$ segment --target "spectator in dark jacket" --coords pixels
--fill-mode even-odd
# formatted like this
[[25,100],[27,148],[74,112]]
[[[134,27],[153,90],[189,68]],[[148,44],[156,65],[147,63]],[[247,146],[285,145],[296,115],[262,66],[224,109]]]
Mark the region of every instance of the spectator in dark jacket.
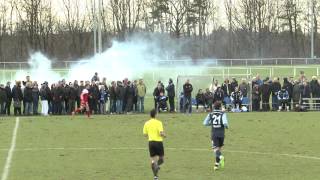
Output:
[[269,101],[271,92],[271,88],[268,81],[266,80],[264,80],[264,82],[262,86],[260,87],[261,91],[262,99],[262,110],[264,111],[268,111],[270,110],[270,106]]
[[170,112],[174,112],[175,110],[174,102],[175,94],[175,87],[172,79],[170,77],[169,82],[169,83],[167,87],[166,86],[167,93],[168,99],[169,97]]
[[234,92],[236,87],[238,87],[238,83],[235,77],[233,77],[230,85],[230,96],[232,92]]
[[[311,94],[310,87],[309,83],[306,81],[303,82],[302,91],[301,97],[302,99],[305,98],[311,98]],[[302,103],[307,103],[310,101],[306,100],[303,100]],[[305,104],[306,107],[309,108],[309,104]]]
[[291,105],[293,90],[293,84],[290,82],[289,82],[287,77],[286,77],[282,80],[284,80],[282,88],[283,89],[287,90],[287,91],[289,95],[288,103],[289,107],[289,110],[291,110]]
[[293,108],[295,108],[301,104],[301,100],[302,88],[301,88],[302,86],[303,85],[298,82],[300,81],[295,81],[293,87],[292,99],[293,103]]
[[183,86],[183,92],[184,96],[183,101],[183,108],[184,106],[183,111],[185,113],[187,113],[187,108],[190,115],[192,111],[192,94],[193,88],[192,84],[191,84],[189,79],[188,78],[186,82]]
[[5,113],[6,104],[7,100],[7,94],[5,88],[6,87],[2,84],[0,84],[0,115],[4,115]]
[[93,111],[95,112],[93,113],[99,113],[98,108],[98,101],[100,97],[100,94],[98,85],[93,81],[90,88],[89,93],[90,91],[90,101],[89,101],[91,105],[88,106],[90,106],[90,110]]
[[70,114],[75,110],[76,106],[76,102],[78,94],[78,88],[77,90],[74,86],[74,84],[70,83],[69,86],[68,102],[69,103],[68,108],[68,114]]
[[260,109],[261,93],[260,89],[258,84],[256,84],[253,86],[252,93],[252,111],[259,111]]
[[197,94],[196,95],[196,109],[198,113],[199,104],[200,105],[204,106],[203,107],[204,110],[206,108],[205,97],[204,93],[203,93],[202,89],[199,89]]
[[232,91],[231,90],[231,84],[230,84],[228,79],[225,79],[224,83],[222,85],[222,87],[221,87],[224,92],[224,96],[227,97],[229,97]]
[[31,82],[27,82],[25,87],[23,95],[24,95],[24,99],[23,97],[25,104],[25,115],[31,115],[32,111],[32,104],[33,100],[32,93],[32,84]]
[[[316,76],[314,76],[313,75],[312,80],[310,83],[310,87],[312,98],[320,98],[320,85],[318,80]],[[316,103],[314,107],[315,109],[319,109],[320,107],[320,100],[315,100],[314,103]]]
[[80,93],[80,87],[77,80],[75,80],[73,84],[73,86],[75,90],[77,93],[76,100],[75,98],[76,103],[76,107],[79,108],[80,106],[80,95],[82,91]]
[[154,100],[154,109],[157,109],[157,100],[160,95],[161,91],[163,93],[165,93],[163,86],[164,85],[160,82],[162,81],[159,81],[156,88],[155,88],[153,92]]
[[123,113],[122,109],[123,105],[123,101],[125,96],[125,90],[121,81],[118,81],[117,83],[116,92],[115,90],[116,94],[116,106],[117,112],[118,114],[122,114]]
[[250,87],[248,83],[247,84],[246,79],[242,79],[240,86],[239,84],[239,89],[242,93],[243,97],[247,97],[248,95],[249,92],[250,94]]
[[274,79],[271,86],[272,98],[272,110],[276,111],[277,109],[278,111],[279,104],[277,94],[278,96],[278,93],[281,89],[281,85],[279,81],[279,78],[275,77],[277,78],[274,78]]
[[43,83],[42,85],[41,83],[40,93],[39,91],[41,103],[41,114],[45,116],[47,116],[49,111],[48,97],[50,96],[49,92],[47,92],[47,84]]
[[8,116],[10,115],[10,111],[12,102],[12,91],[10,85],[12,83],[8,82],[7,83],[5,88],[7,96],[6,106],[5,110]]
[[209,90],[211,89],[207,88],[204,94],[205,103],[205,107],[207,110],[207,111],[211,112],[213,107],[214,98],[214,94]]
[[213,102],[215,103],[216,101],[220,101],[222,103],[224,99],[224,91],[222,90],[220,85],[218,85],[216,91],[214,93],[214,98]]
[[21,82],[19,81],[17,81],[15,86],[13,87],[12,92],[13,101],[14,111],[14,115],[18,115],[18,112],[20,116],[21,114],[21,106],[23,98],[23,94],[21,88]]
[[116,99],[117,101],[116,96],[116,82],[114,81],[111,82],[110,93],[110,114],[116,113]]
[[133,99],[135,94],[135,90],[133,86],[133,82],[132,84],[131,81],[128,81],[128,85],[127,85],[125,93],[127,94],[125,96],[127,101],[126,104],[126,111],[127,113],[131,113],[133,109]]
[[40,94],[37,82],[35,81],[33,82],[32,91],[32,99],[33,103],[32,101],[33,107],[33,115],[38,115],[38,111],[39,97]]

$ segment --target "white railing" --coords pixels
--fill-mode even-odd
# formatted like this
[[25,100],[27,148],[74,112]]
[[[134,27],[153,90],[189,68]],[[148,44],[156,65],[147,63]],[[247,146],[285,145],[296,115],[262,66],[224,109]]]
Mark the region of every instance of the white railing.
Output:
[[[320,65],[320,58],[255,58],[251,59],[195,59],[197,60],[189,59],[181,59],[155,60],[157,61],[149,60],[161,65],[173,65],[171,64],[178,65],[198,65],[219,66],[231,66],[229,67],[238,66],[263,66],[268,65],[266,66],[275,65],[288,65],[292,66],[297,65]],[[26,61],[22,62],[0,62],[0,69],[25,69],[29,67],[29,63]],[[60,69],[69,68],[75,64],[80,63],[80,61],[54,61],[53,60],[52,65],[53,69]],[[91,62],[89,61],[81,61],[82,62]]]

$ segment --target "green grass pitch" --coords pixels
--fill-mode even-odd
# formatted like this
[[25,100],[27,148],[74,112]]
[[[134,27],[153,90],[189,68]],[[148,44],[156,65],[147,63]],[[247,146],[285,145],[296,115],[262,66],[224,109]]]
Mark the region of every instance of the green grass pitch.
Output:
[[[210,147],[210,128],[202,126],[202,121],[206,114],[201,113],[188,116],[181,114],[173,114],[161,113],[158,118],[164,122],[164,127],[168,137],[165,140],[165,162],[161,169],[159,176],[164,180],[205,180],[209,179],[230,180],[234,179],[241,180],[302,179],[320,179],[319,169],[320,165],[319,117],[320,113],[315,112],[303,113],[286,113],[271,112],[266,113],[228,113],[230,128],[226,133],[225,146],[223,152],[226,158],[226,165],[224,170],[213,172],[214,157]],[[149,118],[147,114],[141,115],[111,115],[103,116],[95,115],[91,120],[83,116],[76,116],[72,118],[68,116],[36,117],[20,117],[20,123],[17,135],[16,147],[13,156],[8,180],[129,180],[139,180],[152,179],[147,148],[147,141],[142,134],[142,128],[145,121]],[[11,142],[13,129],[15,125],[15,117],[0,117],[0,172],[2,172]]]

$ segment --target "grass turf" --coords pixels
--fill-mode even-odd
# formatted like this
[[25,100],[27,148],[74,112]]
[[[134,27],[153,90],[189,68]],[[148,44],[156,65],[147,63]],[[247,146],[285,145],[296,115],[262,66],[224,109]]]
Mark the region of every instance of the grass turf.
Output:
[[[315,112],[303,113],[249,113],[229,114],[230,128],[226,133],[224,153],[226,160],[226,167],[223,171],[213,172],[214,157],[210,147],[210,128],[202,127],[202,121],[206,114],[195,114],[188,116],[181,114],[160,114],[159,119],[163,120],[165,130],[168,136],[165,140],[165,163],[161,169],[160,174],[161,179],[173,180],[186,179],[194,180],[211,179],[305,179],[319,179],[320,155],[320,145],[318,134],[320,127],[317,117],[320,113]],[[147,148],[147,141],[142,135],[142,127],[148,115],[133,115],[93,116],[93,119],[88,119],[83,116],[76,116],[72,118],[68,116],[36,117],[21,117],[17,138],[16,150],[13,156],[10,172],[9,179],[41,180],[46,179],[69,179],[84,180],[93,179],[110,180],[135,179],[139,180],[152,178]],[[2,150],[0,154],[1,174],[7,154],[7,150],[10,146],[14,122],[13,118],[1,118],[0,125],[1,137],[0,146]],[[307,158],[310,156],[319,158]]]

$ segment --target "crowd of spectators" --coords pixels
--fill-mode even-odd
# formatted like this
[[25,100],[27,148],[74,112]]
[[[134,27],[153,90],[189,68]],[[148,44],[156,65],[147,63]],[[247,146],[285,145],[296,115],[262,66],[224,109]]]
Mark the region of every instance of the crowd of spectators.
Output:
[[[281,111],[285,110],[288,111],[292,110],[299,111],[309,109],[310,104],[314,104],[313,108],[320,111],[320,82],[315,75],[309,81],[302,70],[298,79],[294,80],[294,77],[284,77],[282,80],[282,84],[280,83],[281,79],[278,77],[271,79],[268,77],[262,80],[258,74],[250,82],[243,78],[240,83],[233,77],[230,82],[229,79],[225,79],[223,83],[220,85],[217,80],[213,80],[211,86],[204,91],[200,88],[195,98],[196,100],[196,108],[198,111],[198,105],[203,105],[204,109],[210,111],[212,108],[212,104],[216,101],[222,101],[227,109],[229,104],[232,109],[240,111],[243,106],[248,111],[250,103],[252,106],[252,111]],[[310,98],[314,99],[312,103],[310,103]]]
[[[101,82],[97,72],[90,81],[76,81],[67,83],[64,79],[56,83],[50,84],[47,82],[43,82],[39,87],[37,81],[31,81],[29,76],[27,76],[25,81],[16,81],[13,87],[11,87],[11,83],[7,82],[6,86],[0,84],[0,113],[10,115],[12,105],[14,110],[14,115],[38,115],[38,114],[46,115],[50,114],[55,115],[71,114],[75,109],[80,107],[81,102],[80,98],[81,92],[86,88],[89,92],[89,107],[92,114],[104,114],[108,113],[113,114],[119,114],[137,112],[144,112],[144,98],[146,94],[146,87],[142,79],[138,80],[130,81],[127,78],[122,81],[112,81],[110,86],[107,83],[107,79],[103,78]],[[39,104],[41,104],[41,112],[39,113]]]
[[[31,81],[28,75],[25,81],[16,81],[12,88],[9,81],[6,85],[0,84],[0,114],[5,114],[10,115],[12,105],[14,115],[36,115],[40,114],[45,115],[51,114],[55,115],[72,114],[73,111],[80,106],[80,95],[83,90],[87,89],[89,93],[89,108],[92,114],[105,114],[144,113],[144,104],[147,88],[142,79],[130,81],[127,78],[121,81],[112,81],[109,86],[106,78],[100,79],[97,72],[90,81],[76,81],[68,83],[64,80],[54,83],[43,82],[40,87],[36,81]],[[250,82],[243,78],[239,83],[236,78],[226,79],[220,85],[218,81],[213,79],[211,86],[204,90],[199,89],[194,97],[192,97],[193,87],[191,82],[188,79],[183,86],[183,91],[180,96],[180,111],[184,113],[192,113],[192,105],[196,106],[198,112],[201,105],[205,111],[211,111],[215,101],[222,101],[226,108],[240,110],[244,107],[249,108],[250,103],[252,106],[252,111],[263,111],[300,110],[310,105],[305,98],[319,98],[314,101],[314,109],[320,109],[320,87],[320,83],[314,75],[310,81],[306,77],[302,71],[299,79],[295,80],[291,77],[284,77],[281,85],[280,78],[276,77],[272,80],[269,78],[261,79],[259,75],[255,76]],[[153,92],[154,102],[154,108],[160,111],[176,112],[175,101],[175,85],[170,78],[167,87],[159,80]],[[39,104],[41,104],[40,113],[39,112]],[[169,107],[167,107],[167,101],[169,101]]]

